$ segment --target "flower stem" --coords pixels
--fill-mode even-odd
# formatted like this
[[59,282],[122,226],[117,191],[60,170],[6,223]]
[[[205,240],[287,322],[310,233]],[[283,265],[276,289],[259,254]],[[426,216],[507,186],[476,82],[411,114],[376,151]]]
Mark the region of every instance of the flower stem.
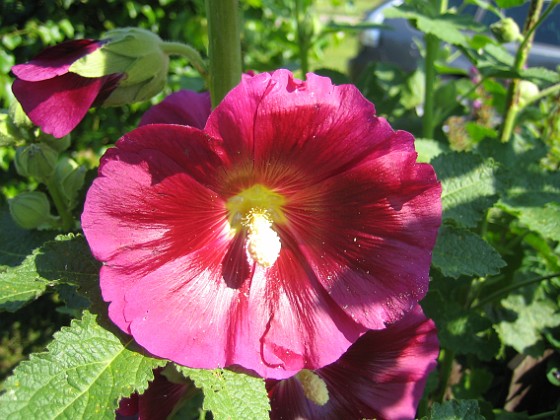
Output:
[[212,103],[212,107],[216,107],[230,90],[240,82],[242,69],[240,34],[240,21],[238,0],[206,0],[206,10],[208,22],[209,52],[209,87]]
[[[514,72],[519,73],[525,65],[531,48],[535,29],[551,11],[555,4],[552,2],[546,13],[539,19],[544,2],[544,0],[531,0],[531,2],[523,33],[524,38],[517,51],[513,67]],[[509,141],[515,125],[515,121],[519,111],[520,83],[520,78],[512,79],[508,89],[506,100],[506,107],[504,119],[501,129],[500,135],[500,139],[503,143]]]
[[179,55],[185,57],[191,64],[201,75],[203,78],[207,79],[208,75],[206,64],[201,56],[196,49],[186,44],[178,42],[164,42],[162,45],[162,49],[166,54],[171,55]]
[[74,218],[70,212],[65,204],[61,193],[55,181],[52,176],[49,181],[45,182],[47,188],[50,196],[54,204],[61,221],[60,228],[65,231],[69,231],[73,228],[74,224]]
[[[423,138],[433,138],[435,126],[434,121],[434,113],[435,83],[436,77],[435,62],[436,60],[440,42],[436,36],[430,33],[426,33],[425,36],[426,51],[425,60],[425,84],[424,111],[422,120],[423,132]],[[436,0],[440,14],[443,14],[447,10],[448,0]]]
[[300,60],[301,72],[304,78],[309,69],[309,40],[307,28],[307,16],[303,0],[295,0],[294,8],[295,14],[295,19],[297,27],[297,31],[298,51]]
[[543,281],[552,279],[558,277],[560,277],[560,273],[555,273],[553,274],[539,277],[532,279],[525,280],[503,288],[489,295],[483,299],[479,301],[476,305],[472,306],[473,309],[478,308],[510,292],[532,284],[539,283]]
[[453,362],[455,357],[455,353],[451,350],[442,348],[441,351],[440,362],[439,379],[439,383],[438,387],[435,392],[435,401],[441,403],[444,401],[445,396],[449,382],[450,377],[452,372]]

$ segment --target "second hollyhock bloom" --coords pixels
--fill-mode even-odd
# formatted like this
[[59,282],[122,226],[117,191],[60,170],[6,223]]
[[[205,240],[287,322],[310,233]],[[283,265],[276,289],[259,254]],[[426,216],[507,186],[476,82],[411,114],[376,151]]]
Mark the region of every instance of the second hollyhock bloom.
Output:
[[342,357],[332,364],[315,371],[302,371],[292,378],[281,380],[268,380],[266,383],[271,403],[271,420],[307,419],[314,420],[344,419],[348,420],[375,419],[405,420],[414,418],[429,374],[435,368],[439,350],[436,329],[433,321],[427,319],[418,305],[416,308],[399,321],[383,330],[368,332],[354,343]]
[[306,81],[297,80],[287,70],[245,78],[210,115],[204,129],[172,124],[147,124],[124,136],[102,159],[98,176],[88,193],[82,218],[84,233],[96,258],[104,263],[100,275],[103,298],[110,303],[110,319],[153,354],[194,368],[211,368],[238,365],[269,378],[287,378],[302,369],[317,369],[335,361],[368,329],[380,330],[403,317],[426,294],[432,250],[441,218],[440,185],[430,164],[417,164],[412,135],[392,129],[385,119],[376,117],[374,107],[352,85],[334,86],[330,80],[310,73]]
[[12,67],[12,71],[16,77],[12,87],[13,92],[31,121],[47,133],[60,138],[71,132],[85,116],[89,108],[102,105],[121,105],[147,99],[161,91],[166,81],[169,58],[161,49],[162,40],[151,32],[136,28],[123,28],[108,32],[102,40],[85,39],[69,41],[46,49],[29,62]]

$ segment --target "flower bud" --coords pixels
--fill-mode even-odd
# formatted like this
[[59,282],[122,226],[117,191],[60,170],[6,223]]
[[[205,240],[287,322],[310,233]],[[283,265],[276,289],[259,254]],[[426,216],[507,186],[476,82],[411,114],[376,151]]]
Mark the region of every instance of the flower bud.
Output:
[[86,171],[85,167],[80,165],[70,158],[62,157],[56,165],[54,176],[60,191],[67,203],[69,208],[74,208],[78,191],[80,190],[84,183],[85,175]]
[[33,191],[20,194],[8,201],[10,213],[14,221],[20,226],[25,229],[32,229],[44,227],[48,227],[50,220],[53,220],[53,216],[50,213],[50,204],[48,198],[43,192]]
[[523,39],[519,29],[519,28],[516,22],[511,18],[505,18],[489,26],[493,34],[497,41],[501,43],[506,43]]
[[165,85],[169,62],[169,58],[163,51],[161,47],[163,42],[158,36],[149,31],[138,28],[121,28],[107,32],[104,36],[104,43],[100,48],[74,62],[70,67],[70,71],[83,77],[96,78],[116,74],[124,75],[118,82],[117,88],[101,103],[105,106],[118,106],[148,99],[160,92]]
[[15,163],[16,169],[19,174],[26,177],[32,177],[41,182],[47,182],[54,173],[54,169],[58,159],[58,153],[46,144],[42,143],[34,143],[29,145],[20,147],[16,150]]
[[537,85],[529,81],[525,80],[521,80],[519,84],[519,94],[520,92],[519,100],[519,106],[523,107],[533,98],[538,95],[540,91]]

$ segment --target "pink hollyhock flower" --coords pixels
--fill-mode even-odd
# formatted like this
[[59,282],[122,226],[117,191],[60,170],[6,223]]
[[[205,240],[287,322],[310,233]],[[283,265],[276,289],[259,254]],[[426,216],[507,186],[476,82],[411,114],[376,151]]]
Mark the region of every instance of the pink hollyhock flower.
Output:
[[181,90],[168,96],[160,103],[150,108],[142,117],[140,121],[139,126],[158,123],[187,125],[201,129],[203,129],[210,114],[211,110],[211,99],[208,92],[199,93],[187,90]]
[[415,418],[416,410],[424,389],[428,375],[435,367],[439,349],[435,326],[433,322],[425,317],[420,307],[418,306],[402,319],[384,330],[369,331],[354,343],[340,359],[332,364],[312,372],[304,370],[288,380],[266,380],[271,403],[271,419],[315,419],[319,420],[332,419],[389,419],[394,420]]
[[303,369],[316,369],[336,361],[367,329],[383,329],[409,312],[426,293],[431,254],[441,218],[440,185],[431,166],[417,163],[412,134],[393,130],[384,118],[375,117],[375,108],[351,85],[333,86],[329,79],[309,73],[307,81],[296,80],[288,70],[244,78],[211,114],[203,131],[190,126],[155,124],[142,126],[121,138],[102,158],[98,176],[88,193],[82,218],[84,233],[96,258],[104,263],[100,275],[101,289],[112,320],[152,354],[194,368],[211,368],[238,365],[269,378],[284,379]]
[[154,379],[149,385],[144,393],[139,395],[135,392],[131,397],[121,399],[116,415],[116,420],[124,420],[131,418],[142,420],[165,420],[173,411],[175,407],[185,396],[191,387],[186,383],[174,383],[168,380],[161,372],[162,368],[154,371]]
[[84,117],[90,107],[95,106],[103,102],[116,87],[123,74],[113,74],[95,78],[84,77],[69,71],[70,66],[79,59],[92,53],[103,45],[102,41],[83,39],[70,41],[46,49],[29,62],[12,67],[12,71],[16,77],[12,89],[14,94],[33,123],[41,127],[43,131],[56,137],[63,137],[73,130]]

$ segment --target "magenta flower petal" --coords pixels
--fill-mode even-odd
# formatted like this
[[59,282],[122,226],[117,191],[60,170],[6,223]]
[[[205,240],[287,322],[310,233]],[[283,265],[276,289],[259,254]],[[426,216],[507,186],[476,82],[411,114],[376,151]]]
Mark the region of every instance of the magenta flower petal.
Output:
[[40,127],[43,131],[56,137],[62,137],[74,129],[82,119],[101,93],[114,84],[115,77],[111,76],[100,78],[85,78],[72,73],[67,73],[63,75],[41,81],[32,82],[16,79],[12,87],[14,94],[33,123]]
[[[104,155],[98,175],[87,196],[81,224],[95,257],[105,263],[101,271],[101,286],[112,320],[153,354],[193,367],[206,368],[240,365],[265,377],[286,378],[303,368],[316,369],[336,361],[369,327],[379,329],[405,315],[425,293],[432,249],[441,218],[440,186],[430,165],[416,163],[412,135],[393,131],[386,121],[374,116],[374,107],[352,86],[333,86],[328,79],[309,74],[307,83],[298,81],[287,71],[279,71],[244,79],[211,114],[204,130],[179,125],[149,124],[129,133]],[[175,108],[181,103],[173,101],[168,106]]]
[[348,351],[335,363],[313,372],[324,381],[329,395],[328,402],[321,406],[307,399],[300,381],[295,377],[281,381],[267,380],[267,387],[271,401],[271,419],[282,419],[287,420],[299,418],[311,420],[318,419],[358,419],[368,418],[397,420],[402,419],[413,419],[429,373],[435,368],[439,347],[434,323],[426,318],[418,306],[398,322],[381,331],[369,331],[350,347]]
[[194,127],[202,129],[205,125],[211,111],[211,105],[210,96],[208,92],[199,93],[186,90],[181,90],[168,96],[160,103],[150,108],[142,117],[139,126],[156,123],[188,125]]
[[45,49],[32,60],[23,64],[13,66],[12,71],[18,79],[30,82],[42,81],[66,74],[70,66],[79,59],[101,47],[104,42],[90,39],[82,39],[69,41]]
[[128,398],[123,398],[120,402],[116,418],[119,420],[124,419],[130,416],[134,416],[139,420],[166,420],[177,404],[189,390],[189,384],[174,383],[168,380],[161,372],[162,368],[154,370],[154,379],[143,394],[139,395],[136,393]]

